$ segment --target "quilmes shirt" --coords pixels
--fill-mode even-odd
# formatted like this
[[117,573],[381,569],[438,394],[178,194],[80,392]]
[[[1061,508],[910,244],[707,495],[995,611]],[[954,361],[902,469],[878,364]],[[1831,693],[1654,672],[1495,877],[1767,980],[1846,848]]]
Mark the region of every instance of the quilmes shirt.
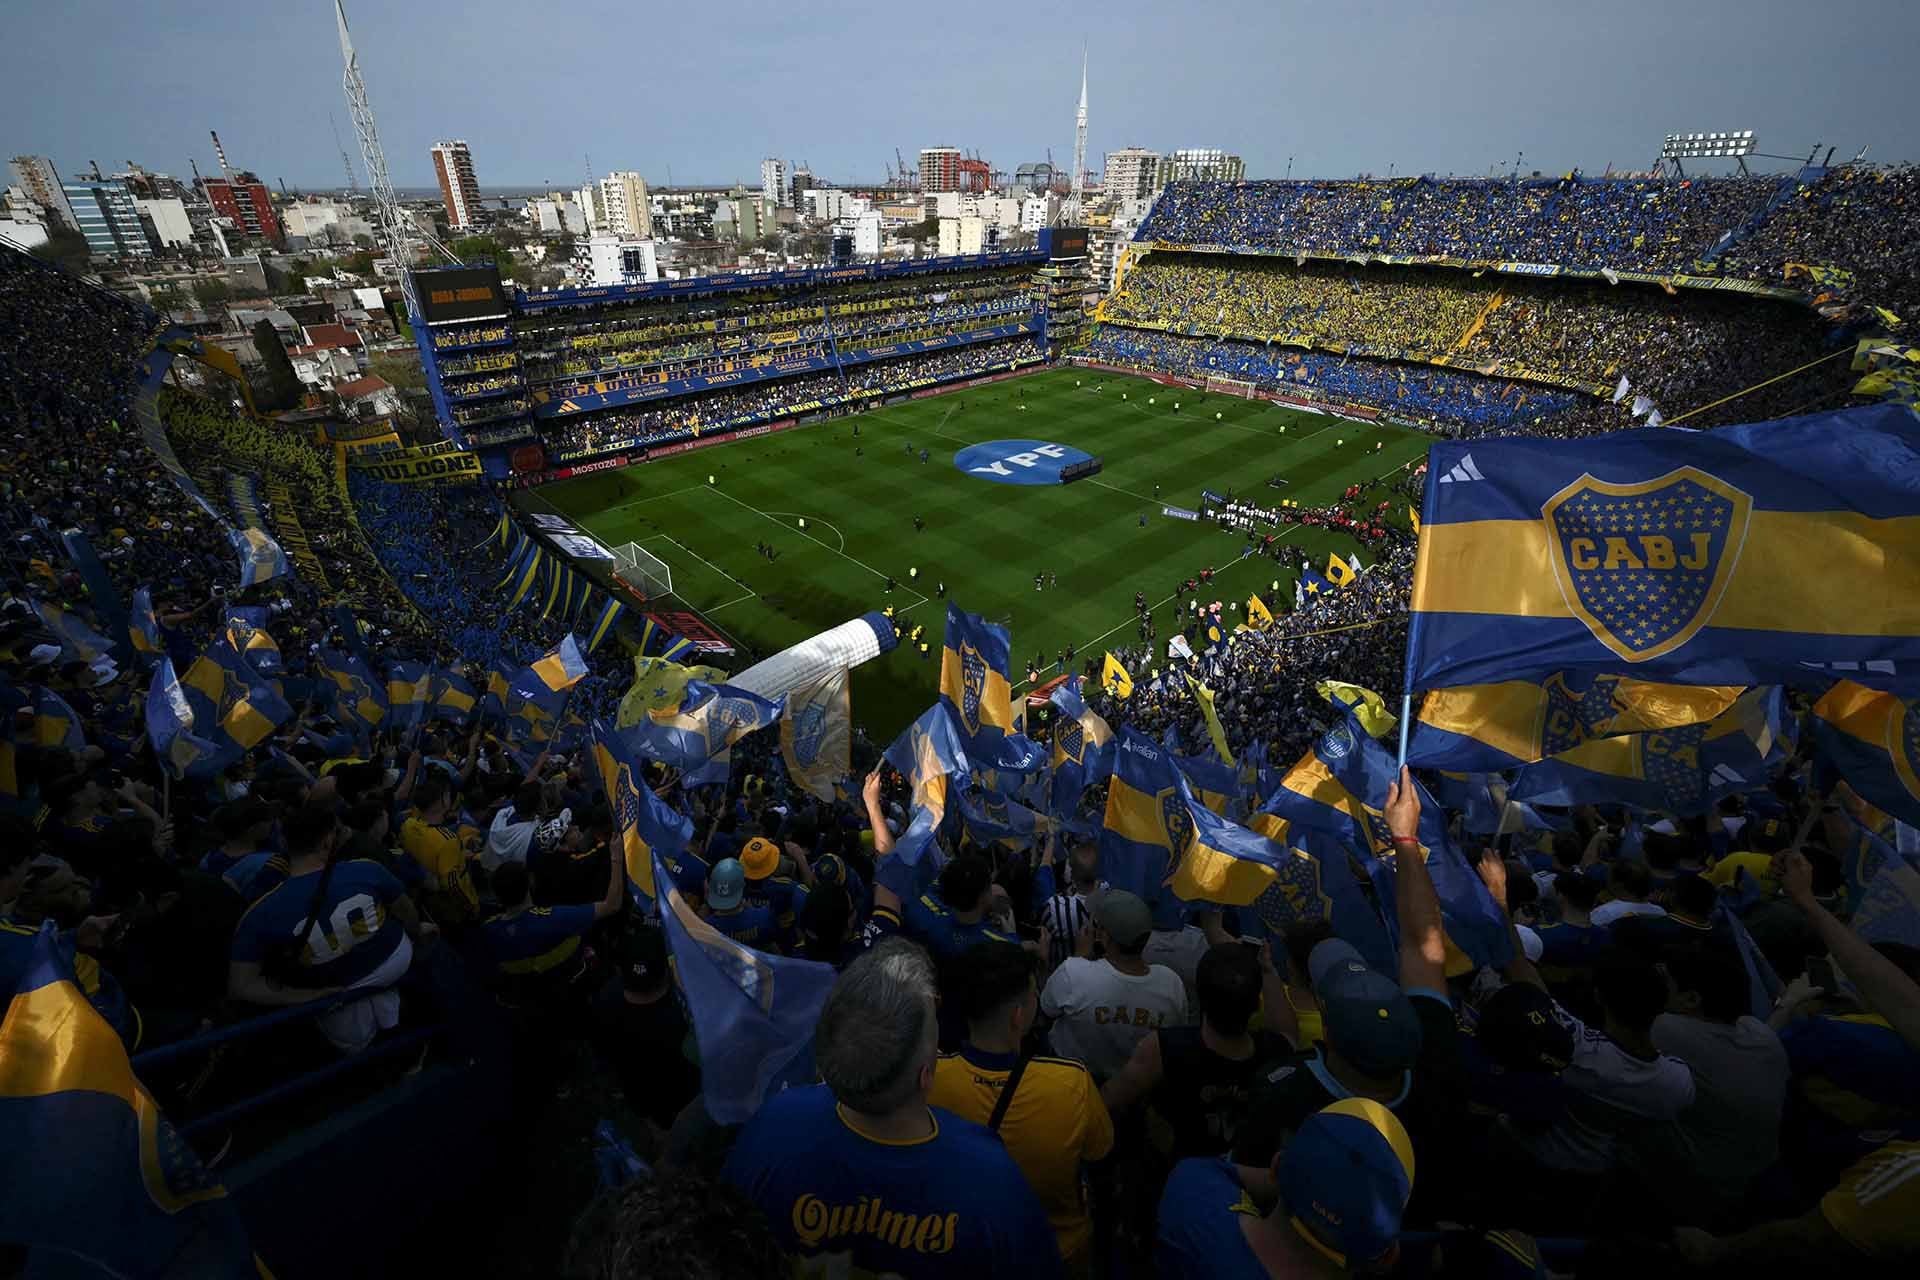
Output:
[[1122,1069],[1144,1036],[1164,1026],[1182,1025],[1187,1013],[1187,992],[1178,974],[1163,966],[1151,966],[1146,975],[1125,975],[1106,962],[1069,958],[1049,979],[1040,999],[1043,1013],[1057,1021],[1050,1035],[1056,1053],[1085,1062],[1097,1080],[1104,1082]]
[[914,1142],[876,1140],[861,1133],[825,1085],[786,1090],[767,1101],[742,1131],[722,1173],[764,1211],[782,1247],[810,1273],[822,1267],[836,1274],[913,1276],[925,1280],[976,1280],[990,1276],[1060,1276],[1062,1263],[1045,1211],[1005,1146],[987,1130],[938,1107],[931,1109],[934,1133]]

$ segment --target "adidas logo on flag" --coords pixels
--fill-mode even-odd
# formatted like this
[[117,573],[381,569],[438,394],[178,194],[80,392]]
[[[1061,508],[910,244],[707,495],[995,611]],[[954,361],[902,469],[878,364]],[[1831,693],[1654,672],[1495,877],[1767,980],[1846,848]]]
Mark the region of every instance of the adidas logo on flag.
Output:
[[1466,455],[1445,474],[1440,478],[1439,483],[1479,481],[1485,478],[1475,464],[1470,454]]
[[1725,763],[1715,766],[1711,773],[1711,781],[1717,785],[1730,786],[1740,786],[1745,784],[1745,777]]

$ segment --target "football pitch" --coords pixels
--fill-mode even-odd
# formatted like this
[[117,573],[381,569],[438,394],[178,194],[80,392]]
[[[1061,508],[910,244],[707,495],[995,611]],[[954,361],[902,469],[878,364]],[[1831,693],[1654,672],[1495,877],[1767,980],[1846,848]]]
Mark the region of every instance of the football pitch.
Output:
[[[1276,508],[1284,497],[1309,506],[1336,500],[1347,486],[1390,475],[1426,453],[1430,436],[1394,425],[1362,423],[1090,370],[1056,369],[559,483],[530,492],[533,507],[551,506],[610,547],[634,542],[670,566],[675,595],[764,656],[864,612],[892,605],[903,631],[924,624],[928,655],[908,642],[854,673],[853,716],[878,742],[885,743],[936,696],[945,610],[935,584],[958,606],[1010,627],[1015,684],[1038,652],[1050,675],[1059,650],[1076,646],[1075,668],[1105,648],[1139,642],[1133,595],[1140,590],[1155,609],[1161,646],[1174,631],[1175,585],[1212,566],[1215,584],[1202,600],[1241,601],[1256,592],[1277,612],[1292,606],[1294,572],[1263,556],[1241,557],[1245,537],[1214,524],[1162,516],[1162,505],[1198,510],[1204,488]],[[958,450],[999,441],[1046,442],[1102,458],[1101,473],[1069,484],[998,483],[955,465]],[[1317,568],[1332,554],[1370,556],[1343,533],[1287,525],[1283,545],[1304,550]],[[1028,445],[991,448],[969,459],[1015,476],[1056,465]],[[1385,515],[1404,524],[1403,502]]]

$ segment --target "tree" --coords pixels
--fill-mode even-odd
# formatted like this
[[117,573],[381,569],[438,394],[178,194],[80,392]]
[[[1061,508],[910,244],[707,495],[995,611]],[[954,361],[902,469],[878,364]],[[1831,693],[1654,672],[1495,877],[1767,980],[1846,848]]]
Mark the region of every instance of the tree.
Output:
[[232,295],[230,287],[224,280],[212,277],[196,280],[192,286],[193,296],[201,308],[209,310],[229,300]]
[[425,377],[416,351],[374,352],[369,359],[369,372],[380,377],[403,392],[425,391]]
[[297,407],[302,401],[301,385],[276,331],[267,319],[263,318],[252,328],[252,337],[262,360],[267,386],[261,407],[271,410],[283,410]]
[[900,229],[896,234],[897,238],[917,241],[937,238],[939,227],[938,217],[927,217],[920,223]]
[[70,227],[55,224],[48,227],[48,242],[31,250],[34,256],[76,274],[84,272],[87,268],[91,250],[84,236]]
[[575,252],[575,239],[571,232],[563,229],[558,237],[553,243],[549,252],[549,260],[557,260],[563,262],[570,262]]
[[345,270],[358,276],[371,276],[374,271],[375,254],[369,249],[363,249],[345,258],[343,265]]
[[169,282],[154,287],[150,292],[149,303],[156,311],[168,312],[180,309],[185,305],[185,296],[176,284]]

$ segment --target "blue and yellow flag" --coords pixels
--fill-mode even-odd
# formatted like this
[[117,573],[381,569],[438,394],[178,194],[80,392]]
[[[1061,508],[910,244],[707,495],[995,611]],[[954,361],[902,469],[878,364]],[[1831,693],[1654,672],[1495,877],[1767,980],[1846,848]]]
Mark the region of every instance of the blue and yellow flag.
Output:
[[570,568],[556,562],[551,566],[552,572],[544,593],[544,602],[541,614],[543,620],[549,618],[570,590],[575,576]]
[[1009,639],[1007,629],[964,611],[949,601],[941,669],[940,688],[942,701],[949,707],[970,751],[979,739],[1005,736],[1012,731],[1010,682],[1008,677]]
[[1044,835],[1053,825],[1051,819],[1020,803],[974,784],[960,789],[959,813],[974,842],[985,845],[1001,841],[1018,848],[1027,847],[1036,835]]
[[1840,681],[1813,706],[1815,741],[1820,756],[1866,801],[1910,826],[1920,827],[1920,701],[1880,692],[1851,681]]
[[619,619],[626,610],[626,606],[616,598],[608,595],[604,604],[594,616],[588,629],[588,637],[587,653],[593,653],[609,635],[613,634]]
[[682,705],[677,711],[656,713],[623,732],[636,751],[684,773],[695,774],[747,734],[775,722],[781,714],[781,705],[734,686],[688,681]]
[[243,590],[291,573],[291,565],[284,551],[272,537],[261,528],[239,528],[230,531],[230,541],[239,561],[238,586]]
[[695,680],[711,684],[723,683],[727,674],[720,669],[702,666],[687,667],[672,663],[662,658],[635,654],[634,659],[634,680],[619,705],[616,721],[617,728],[625,729],[656,715],[676,713],[683,703],[688,683]]
[[519,580],[520,576],[537,554],[537,545],[529,538],[517,546],[508,557],[502,575],[495,585],[495,590],[504,590]]
[[1893,942],[1909,947],[1920,947],[1920,871],[1903,859],[1896,858],[1879,868],[1868,885],[1849,924],[1861,937],[1872,943]]
[[1099,845],[1102,875],[1115,887],[1136,893],[1152,908],[1156,927],[1178,928],[1184,907],[1170,887],[1183,857],[1196,840],[1196,812],[1208,812],[1195,802],[1171,752],[1132,729],[1122,728],[1115,741],[1114,770],[1110,777]]
[[390,664],[386,686],[387,700],[394,722],[393,727],[405,730],[415,729],[424,723],[431,696],[430,668],[425,664],[412,661],[401,661]]
[[836,668],[822,677],[787,692],[780,722],[780,750],[791,781],[825,802],[834,801],[836,784],[848,778],[851,772],[850,685],[846,668]]
[[50,602],[36,600],[34,607],[42,623],[55,638],[61,650],[60,663],[80,662],[90,664],[110,653],[111,647],[108,641],[84,622],[78,615]]
[[1134,686],[1132,677],[1123,664],[1109,651],[1104,654],[1101,682],[1102,689],[1111,696],[1123,701],[1131,697]]
[[471,683],[457,671],[437,667],[429,673],[428,712],[431,719],[448,721],[458,725],[467,725],[478,708],[480,695]]
[[129,619],[129,637],[134,651],[140,655],[157,656],[165,652],[165,643],[152,602],[150,588],[142,586],[133,593]]
[[663,803],[646,784],[643,768],[621,736],[597,720],[590,725],[592,753],[612,819],[612,843],[642,914],[652,910],[657,894],[653,874],[655,854],[676,860],[684,851],[692,834],[692,822]]
[[1560,754],[1596,738],[1674,728],[1707,722],[1728,709],[1743,691],[1739,686],[1693,686],[1651,683],[1619,675],[1554,672],[1541,681],[1522,680],[1435,690],[1426,694],[1409,739],[1408,764],[1462,772],[1498,772]]
[[563,611],[563,620],[572,625],[577,625],[587,620],[587,615],[593,588],[592,580],[583,574],[575,573],[573,577],[573,584]]
[[1431,688],[1546,676],[1554,672],[1631,672],[1643,679],[1702,685],[1767,685],[1842,671],[1867,686],[1910,690],[1920,672],[1920,433],[1910,412],[1894,405],[1868,406],[1704,433],[1639,430],[1579,441],[1526,438],[1436,444],[1432,451],[1413,592],[1407,675],[1412,688]]
[[956,779],[963,783],[969,772],[967,757],[951,710],[942,699],[928,708],[886,749],[884,760],[907,780],[911,789],[911,814],[908,827],[896,840],[893,852],[881,860],[876,870],[878,881],[907,901],[918,895],[942,862],[935,839],[947,813],[950,788]]
[[[1289,772],[1261,809],[1288,824],[1290,837],[1304,828],[1325,831],[1362,858],[1362,865],[1376,885],[1378,898],[1397,938],[1397,925],[1387,904],[1394,902],[1392,874],[1397,855],[1384,814],[1389,789],[1399,774],[1394,755],[1363,730],[1350,708],[1343,708],[1343,719],[1330,728]],[[1481,965],[1502,966],[1512,957],[1505,917],[1493,903],[1475,869],[1469,865],[1447,832],[1447,813],[1416,779],[1422,810],[1417,838],[1440,903],[1448,941],[1450,974]]]
[[222,768],[265,740],[280,725],[291,719],[294,712],[270,682],[259,676],[225,637],[217,638],[178,681],[192,709],[193,729],[217,746],[215,769]]
[[386,717],[388,706],[385,687],[365,661],[347,650],[320,649],[315,654],[314,663],[316,672],[330,694],[333,713],[337,718],[363,732],[373,732]]
[[685,901],[665,865],[656,858],[654,881],[664,889],[662,918],[676,977],[692,1022],[701,1062],[701,1091],[705,1111],[720,1125],[738,1125],[750,1119],[769,1095],[814,1081],[813,1030],[838,974],[830,964],[783,957],[749,948],[716,930]]
[[284,674],[284,668],[281,651],[276,640],[265,630],[271,612],[263,606],[234,606],[229,608],[226,623],[228,640],[260,675],[270,677]]
[[527,597],[541,571],[548,562],[548,558],[540,547],[536,544],[529,547],[527,555],[517,567],[510,583],[511,588],[508,609],[516,608]]
[[1245,817],[1246,806],[1241,803],[1237,813],[1235,807],[1242,799],[1240,791],[1241,775],[1237,766],[1225,764],[1212,750],[1196,756],[1174,754],[1172,760],[1186,780],[1192,796],[1200,805],[1217,815],[1228,818]]
[[1358,574],[1348,562],[1341,559],[1337,553],[1331,553],[1323,575],[1325,580],[1338,587],[1347,587],[1357,578]]
[[1257,594],[1249,597],[1247,604],[1248,625],[1255,631],[1265,631],[1273,625],[1274,619],[1270,610]]
[[195,712],[169,658],[162,657],[154,669],[144,712],[147,735],[157,755],[175,778],[183,778],[191,772],[201,776],[222,768],[220,747],[208,738],[195,733]]
[[676,635],[650,615],[644,615],[641,629],[640,652],[644,654],[658,647],[658,655],[675,662],[695,648],[691,641]]
[[1520,769],[1509,791],[1509,800],[1568,807],[1584,803],[1616,803],[1683,816],[1704,815],[1725,797],[1765,788],[1770,766],[1779,759],[1783,693],[1776,685],[1745,690],[1728,709],[1708,723],[1588,740],[1570,750]]
[[1320,574],[1309,568],[1303,568],[1300,572],[1299,580],[1303,597],[1303,604],[1330,594],[1334,591],[1334,584]]
[[1376,971],[1390,975],[1397,971],[1396,948],[1380,915],[1367,898],[1347,850],[1338,839],[1322,831],[1303,828],[1273,840],[1236,825],[1230,831],[1197,839],[1176,870],[1171,887],[1176,896],[1191,901],[1250,909],[1277,945],[1290,925],[1323,919],[1332,925],[1335,935],[1351,943]]
[[508,703],[513,697],[511,690],[512,681],[519,668],[509,659],[497,657],[488,662],[485,688],[480,699],[480,709],[483,719],[490,724],[506,720]]
[[253,1256],[232,1203],[136,1078],[121,1038],[88,1001],[52,925],[44,925],[0,1025],[0,1143],[17,1154],[0,1180],[0,1237],[29,1249],[28,1274],[58,1254],[116,1276],[204,1276],[224,1280],[255,1280],[268,1274]]
[[1316,691],[1330,702],[1351,709],[1360,725],[1371,737],[1383,737],[1395,727],[1398,718],[1388,707],[1380,694],[1363,686],[1347,682],[1329,679],[1316,682]]
[[587,675],[589,670],[574,636],[569,632],[559,645],[516,675],[512,683],[512,690],[519,697],[531,700],[544,700],[547,695],[565,692]]
[[1054,815],[1067,824],[1077,826],[1076,815],[1084,790],[1109,776],[1113,766],[1113,733],[1105,720],[1085,705],[1079,676],[1070,676],[1054,688],[1048,698],[1056,710],[1052,726],[1052,768],[1051,807]]
[[1182,672],[1200,710],[1215,753],[1230,769],[1236,764],[1215,708],[1215,697],[1212,690],[1197,680],[1189,673]]
[[77,751],[86,747],[86,738],[79,714],[54,691],[37,686],[33,691],[32,700],[35,744],[44,747],[57,747]]

